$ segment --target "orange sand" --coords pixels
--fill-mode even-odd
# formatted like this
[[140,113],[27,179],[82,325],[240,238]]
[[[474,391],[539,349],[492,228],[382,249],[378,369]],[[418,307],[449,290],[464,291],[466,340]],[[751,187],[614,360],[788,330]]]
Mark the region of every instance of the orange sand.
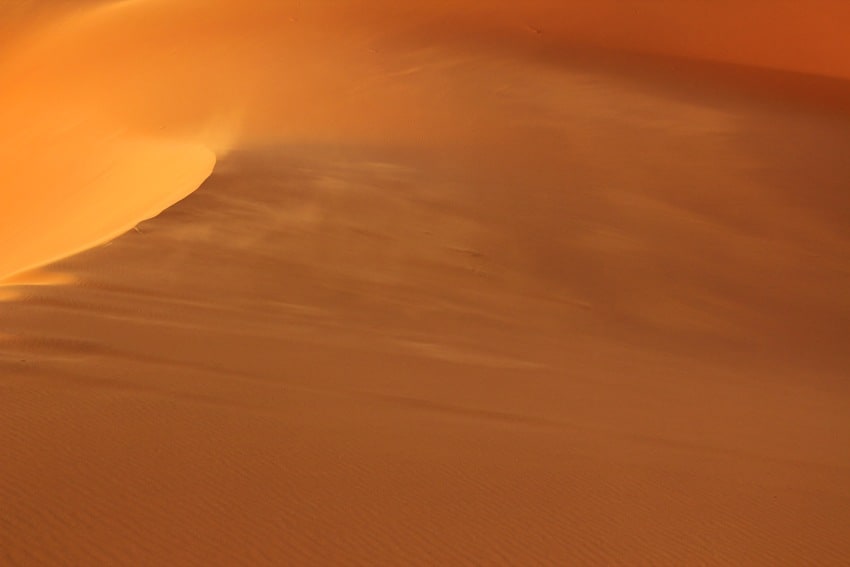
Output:
[[842,2],[749,2],[363,1],[106,0],[76,3],[11,2],[0,7],[0,280],[0,448],[0,565],[845,565],[850,557],[850,393],[848,389],[850,318],[850,119],[847,112],[847,4]]

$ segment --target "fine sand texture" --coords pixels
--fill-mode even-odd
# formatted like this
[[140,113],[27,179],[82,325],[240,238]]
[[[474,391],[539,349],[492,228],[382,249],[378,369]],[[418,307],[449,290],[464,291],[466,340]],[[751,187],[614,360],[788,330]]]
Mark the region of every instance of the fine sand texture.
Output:
[[[849,43],[835,22],[850,15],[845,3],[821,2],[806,13],[792,2],[640,2],[627,11],[620,2],[326,1],[129,0],[121,2],[13,2],[0,10],[8,34],[0,47],[0,108],[0,565],[307,565],[672,565],[847,565],[850,561],[850,301],[850,69],[833,51]],[[771,14],[755,34],[741,30],[758,14]]]

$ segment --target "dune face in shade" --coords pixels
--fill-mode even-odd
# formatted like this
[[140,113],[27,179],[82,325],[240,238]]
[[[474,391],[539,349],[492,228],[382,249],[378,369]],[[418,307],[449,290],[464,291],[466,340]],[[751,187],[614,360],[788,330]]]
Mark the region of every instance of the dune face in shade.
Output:
[[[742,2],[734,0],[645,0],[624,2],[583,0],[557,3],[546,0],[530,1],[527,16],[536,19],[540,33],[551,31],[562,40],[591,43],[605,47],[763,67],[830,76],[850,78],[850,62],[845,55],[850,47],[850,40],[843,30],[845,22],[850,21],[850,6],[840,0],[821,0],[805,3],[789,0],[749,0]],[[498,4],[507,15],[514,11],[514,3],[507,0]]]
[[844,565],[850,555],[850,442],[850,160],[850,124],[844,2],[537,0],[94,0],[87,2],[0,2],[0,440],[0,565]]

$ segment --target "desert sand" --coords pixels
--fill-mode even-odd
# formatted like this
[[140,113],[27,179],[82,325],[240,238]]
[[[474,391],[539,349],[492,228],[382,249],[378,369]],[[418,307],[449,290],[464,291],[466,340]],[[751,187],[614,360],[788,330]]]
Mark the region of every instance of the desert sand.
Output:
[[0,565],[847,565],[850,560],[850,97],[846,2],[490,1],[92,0],[84,2],[11,1],[0,12]]

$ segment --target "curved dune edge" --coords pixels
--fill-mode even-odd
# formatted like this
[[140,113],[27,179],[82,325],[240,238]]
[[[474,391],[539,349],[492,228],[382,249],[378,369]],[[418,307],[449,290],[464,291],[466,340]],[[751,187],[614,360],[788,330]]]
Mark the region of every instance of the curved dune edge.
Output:
[[[799,9],[784,4],[781,18],[758,38],[745,40],[733,33],[725,44],[706,37],[683,43],[683,22],[696,14],[709,17],[707,28],[718,30],[728,28],[730,5],[704,13],[680,7],[667,14],[650,4],[625,22],[613,3],[590,7],[536,0],[520,8],[509,2],[483,3],[412,2],[403,8],[383,0],[371,0],[366,12],[360,3],[343,1],[334,6],[257,0],[237,7],[226,2],[136,0],[98,3],[52,22],[5,49],[14,56],[0,67],[0,82],[15,86],[0,95],[0,122],[17,135],[0,143],[0,202],[9,221],[0,228],[0,239],[9,250],[0,259],[0,283],[15,275],[100,244],[133,227],[194,190],[211,172],[221,141],[195,135],[214,113],[244,105],[253,111],[244,126],[249,138],[297,140],[421,140],[427,137],[478,143],[489,123],[458,127],[455,106],[437,109],[426,125],[414,109],[433,104],[434,95],[415,69],[404,91],[393,87],[393,73],[409,73],[404,61],[378,60],[374,46],[387,39],[396,44],[400,38],[430,30],[444,18],[466,29],[488,30],[502,38],[519,37],[524,41],[600,43],[599,29],[608,47],[756,64],[843,76],[847,73],[829,56],[835,49],[810,53],[814,66],[803,65],[796,54],[764,52],[793,30]],[[668,43],[658,44],[641,33],[651,22],[676,32]],[[288,71],[286,77],[308,77],[294,82],[268,74],[269,64]],[[822,17],[811,16],[796,27],[825,29]],[[844,36],[825,31],[830,46],[841,45]],[[453,25],[447,35],[461,37]]]
[[[19,273],[0,292],[22,300],[0,303],[0,444],[6,455],[0,486],[0,549],[11,564],[247,565],[278,564],[454,565],[839,564],[850,554],[850,496],[846,481],[850,458],[841,441],[850,436],[846,336],[850,336],[848,198],[850,131],[824,117],[676,92],[547,63],[548,52],[510,55],[483,42],[406,35],[416,19],[374,25],[375,33],[404,37],[369,51],[348,23],[319,30],[316,20],[236,18],[244,5],[333,5],[331,0],[129,0],[103,16],[154,5],[169,13],[129,29],[116,20],[70,38],[43,56],[46,67],[17,94],[0,91],[0,122],[19,132],[13,146],[0,135],[0,180],[13,170],[28,200],[11,203],[12,230],[0,223],[0,241],[31,254],[91,231],[83,247],[179,200],[214,165],[215,173],[196,191],[136,231],[42,270]],[[337,4],[398,6],[575,5],[561,0],[338,0]],[[237,149],[225,157],[230,124],[203,131],[213,110],[232,108],[243,101]],[[269,56],[249,63],[241,39],[276,34]],[[515,18],[519,48],[555,34],[546,25],[539,35]],[[269,69],[257,103],[241,100],[243,87]],[[207,6],[198,22],[170,6]],[[153,42],[151,25],[170,21]],[[208,16],[233,16],[216,28]],[[64,287],[56,269],[78,282]],[[297,39],[294,27],[314,29]]]
[[129,25],[134,15],[117,9],[119,5],[97,5],[87,10],[78,10],[20,39],[0,66],[0,82],[13,86],[0,94],[0,118],[7,135],[0,138],[0,207],[3,211],[0,236],[5,248],[0,260],[0,285],[41,284],[46,280],[40,275],[29,277],[32,270],[106,242],[166,209],[199,187],[214,169],[216,154],[228,144],[210,125],[209,116],[184,124],[154,116],[158,108],[170,106],[161,92],[143,85],[155,83],[151,68],[124,58],[128,47],[120,42],[86,41],[92,30],[108,29],[122,19]]
[[26,223],[32,220],[30,216],[23,214],[7,223],[6,231],[17,230],[20,235],[16,246],[0,259],[0,282],[13,285],[20,282],[21,274],[104,243],[130,230],[140,222],[155,216],[199,187],[212,172],[216,161],[215,154],[203,145],[181,142],[126,140],[115,143],[113,147],[104,150],[111,154],[107,163],[92,163],[77,174],[82,178],[86,173],[98,176],[96,182],[83,185],[79,183],[70,189],[71,199],[64,201],[61,195],[53,195],[61,202],[39,211],[51,232],[43,237],[27,239]]

